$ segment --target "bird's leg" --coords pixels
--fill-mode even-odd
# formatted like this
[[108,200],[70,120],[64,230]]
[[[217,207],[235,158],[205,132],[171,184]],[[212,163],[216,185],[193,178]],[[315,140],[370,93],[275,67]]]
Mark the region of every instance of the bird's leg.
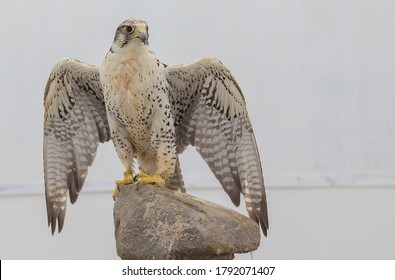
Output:
[[113,195],[114,201],[115,199],[118,195],[122,187],[123,187],[128,184],[130,184],[134,182],[133,177],[133,171],[131,170],[126,170],[124,173],[124,178],[121,180],[116,180],[116,186],[113,192]]
[[[140,183],[146,183],[150,184],[154,183],[161,187],[165,187],[166,181],[174,172],[175,165],[177,156],[171,156],[164,152],[158,152],[159,155],[156,164],[155,162],[156,168],[155,174],[153,171],[155,167],[151,165],[145,165],[145,168],[142,168],[143,171],[152,170],[147,172],[150,174],[148,174],[142,171],[139,172],[137,181]],[[143,159],[139,161],[143,164]],[[154,173],[152,176],[148,175]],[[166,156],[162,155],[165,154]]]
[[152,176],[140,171],[138,175],[138,180],[136,180],[140,183],[146,184],[150,184],[154,183],[160,186],[160,187],[164,187],[165,185],[165,181],[157,170],[157,172]]
[[119,193],[121,188],[126,185],[134,182],[133,177],[133,166],[134,152],[134,148],[128,136],[128,132],[125,127],[121,124],[117,118],[110,110],[107,114],[107,117],[111,133],[111,137],[117,154],[121,161],[126,171],[124,173],[124,178],[121,180],[116,180],[116,186],[113,192],[113,198],[117,197]]

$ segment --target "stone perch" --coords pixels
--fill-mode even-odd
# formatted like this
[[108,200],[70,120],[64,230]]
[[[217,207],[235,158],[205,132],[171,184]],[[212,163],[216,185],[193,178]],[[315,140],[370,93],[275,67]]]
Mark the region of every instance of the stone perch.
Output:
[[188,194],[176,192],[165,188],[160,188],[153,185],[141,185],[136,183],[125,186],[120,193],[114,205],[114,218],[117,253],[121,259],[233,259],[235,253],[246,253],[257,249],[260,242],[260,228],[256,222],[232,210],[216,204],[196,198]]

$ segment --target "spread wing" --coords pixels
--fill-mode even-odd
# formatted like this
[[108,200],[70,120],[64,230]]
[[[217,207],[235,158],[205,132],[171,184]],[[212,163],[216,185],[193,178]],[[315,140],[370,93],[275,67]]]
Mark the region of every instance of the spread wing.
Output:
[[70,59],[63,59],[55,65],[49,77],[45,91],[44,100],[45,113],[44,118],[44,141],[43,145],[44,161],[45,193],[47,206],[48,222],[51,227],[53,235],[58,220],[58,230],[61,231],[64,223],[68,191],[71,203],[75,202],[86,178],[88,168],[94,160],[99,142],[104,142],[110,140],[110,136],[103,97],[102,88],[99,77],[98,68]]
[[237,83],[229,70],[217,59],[210,57],[205,57],[189,65],[171,66],[166,66],[166,73],[170,88],[170,98],[175,118],[177,145],[178,153],[182,152],[189,144],[195,146],[235,205],[238,206],[240,202],[240,192],[244,195],[246,206],[250,217],[260,223],[263,233],[267,235],[268,223],[267,208],[262,169],[258,150],[250,120],[247,113],[245,100]]

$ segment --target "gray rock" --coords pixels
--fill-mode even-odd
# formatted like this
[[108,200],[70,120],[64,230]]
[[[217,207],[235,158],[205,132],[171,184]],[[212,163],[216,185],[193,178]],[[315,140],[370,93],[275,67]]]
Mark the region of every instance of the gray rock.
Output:
[[190,195],[151,185],[140,185],[136,183],[124,187],[120,193],[114,205],[114,215],[115,233],[117,252],[121,259],[233,259],[235,253],[244,253],[256,250],[260,242],[260,229],[256,222],[232,210],[216,204],[196,198]]

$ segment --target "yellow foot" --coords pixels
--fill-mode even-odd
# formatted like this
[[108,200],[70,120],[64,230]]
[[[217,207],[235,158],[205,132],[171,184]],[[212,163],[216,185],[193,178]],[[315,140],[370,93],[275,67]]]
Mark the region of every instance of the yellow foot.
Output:
[[124,173],[124,178],[121,180],[116,180],[116,186],[114,190],[112,195],[114,200],[118,195],[122,187],[123,187],[128,184],[130,184],[134,182],[133,179],[133,172],[130,170],[126,170]]
[[154,183],[160,186],[160,187],[164,187],[165,185],[165,181],[160,175],[156,174],[152,176],[149,175],[143,172],[140,172],[138,175],[138,180],[136,180],[140,183],[144,183],[147,184]]

